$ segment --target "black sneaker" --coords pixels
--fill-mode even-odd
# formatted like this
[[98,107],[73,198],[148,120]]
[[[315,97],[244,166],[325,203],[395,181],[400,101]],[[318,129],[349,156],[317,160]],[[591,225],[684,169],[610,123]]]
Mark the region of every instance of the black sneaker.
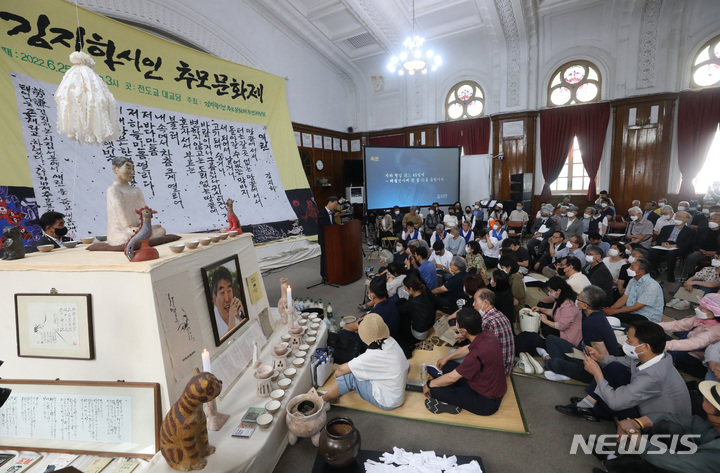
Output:
[[574,396],[570,398],[570,403],[573,404],[577,404],[583,400],[585,398],[583,397],[576,397]]
[[436,379],[443,375],[443,374],[439,369],[434,366],[428,365],[426,365],[426,371],[429,376],[433,379]]
[[583,408],[578,407],[576,404],[569,404],[567,405],[556,405],[555,408],[557,411],[562,413],[566,415],[584,418],[589,421],[599,422],[601,419],[595,415],[591,409]]
[[429,398],[425,400],[425,406],[431,413],[436,414],[444,413],[455,414],[459,414],[462,410],[461,408],[445,403],[433,398]]

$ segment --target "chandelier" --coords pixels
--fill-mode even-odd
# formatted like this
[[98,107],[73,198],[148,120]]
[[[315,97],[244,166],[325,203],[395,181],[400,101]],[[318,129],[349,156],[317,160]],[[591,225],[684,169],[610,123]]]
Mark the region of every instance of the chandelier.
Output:
[[415,2],[413,0],[412,9],[412,22],[413,36],[406,38],[403,43],[404,49],[398,56],[393,56],[390,60],[387,66],[388,70],[393,73],[397,72],[401,76],[407,72],[410,76],[417,72],[424,74],[428,73],[428,68],[432,71],[436,71],[438,67],[442,64],[442,58],[431,50],[424,51],[423,46],[425,39],[415,34]]

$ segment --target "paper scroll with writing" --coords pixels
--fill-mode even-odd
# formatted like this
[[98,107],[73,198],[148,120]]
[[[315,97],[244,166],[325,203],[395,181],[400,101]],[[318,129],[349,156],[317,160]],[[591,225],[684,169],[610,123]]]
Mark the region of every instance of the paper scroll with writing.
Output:
[[238,123],[185,114],[144,106],[120,102],[120,120],[124,131],[120,138],[101,147],[82,146],[65,139],[55,131],[56,111],[53,94],[57,86],[35,80],[27,75],[12,73],[21,125],[38,203],[43,211],[52,210],[64,213],[71,232],[78,230],[83,234],[105,234],[107,220],[105,191],[113,180],[110,162],[116,156],[132,157],[136,171],[136,185],[143,191],[147,204],[159,213],[152,219],[174,233],[203,231],[226,226],[225,201],[229,198],[235,201],[234,210],[243,225],[297,220],[284,190],[273,155],[266,126]]

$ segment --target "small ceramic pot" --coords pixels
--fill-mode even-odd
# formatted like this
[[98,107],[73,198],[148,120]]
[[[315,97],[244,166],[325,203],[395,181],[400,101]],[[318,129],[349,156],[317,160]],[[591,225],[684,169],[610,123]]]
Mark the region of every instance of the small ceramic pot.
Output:
[[282,389],[285,389],[289,387],[292,382],[292,380],[288,378],[284,378],[278,381],[278,387]]
[[210,238],[204,237],[206,238],[200,238],[199,241],[201,245],[206,246],[210,244],[212,240]]
[[105,235],[98,235],[96,236],[95,237],[97,241],[103,242],[107,240],[107,236]]
[[64,247],[69,248],[74,248],[77,246],[78,242],[76,241],[67,241],[62,243]]
[[259,427],[263,429],[264,429],[268,428],[271,424],[273,420],[273,416],[271,414],[265,413],[257,417],[256,422]]
[[48,245],[43,245],[37,246],[37,249],[41,252],[50,252],[54,249],[54,245],[50,244]]
[[313,345],[316,341],[316,337],[308,337],[307,336],[306,341],[309,345]]
[[273,414],[279,410],[281,406],[281,402],[277,400],[270,400],[272,401],[268,401],[265,405],[265,408],[267,412]]
[[226,233],[222,233],[218,235],[220,239],[221,240],[225,240],[227,239],[229,235]]
[[294,368],[287,368],[287,369],[283,371],[283,375],[287,378],[292,378],[297,374],[297,370]]
[[212,235],[210,238],[213,243],[216,243],[220,241],[220,236],[218,235]]
[[236,237],[238,235],[238,231],[234,230],[227,232],[227,234],[232,238]]
[[313,329],[306,331],[306,335],[309,337],[315,337],[317,334],[317,330]]
[[361,437],[359,432],[349,418],[341,417],[330,420],[320,434],[319,443],[319,451],[326,463],[335,468],[343,468],[348,466],[354,462],[360,450],[361,444]]
[[286,354],[288,350],[289,344],[285,342],[284,342],[277,345],[273,348],[275,354],[279,356],[285,355]]
[[193,249],[197,248],[200,242],[197,240],[193,240],[195,241],[189,241],[185,242],[185,246],[189,249]]
[[169,246],[170,250],[174,253],[180,253],[185,249],[185,245],[183,244],[175,244]]
[[284,396],[285,392],[283,389],[276,389],[270,393],[270,397],[275,400],[279,400],[280,399]]
[[94,242],[95,238],[93,237],[83,237],[85,238],[81,238],[82,243],[85,244],[90,244]]
[[320,433],[326,421],[326,412],[324,406],[324,402],[313,387],[308,393],[294,397],[287,403],[285,420],[289,430],[288,437],[288,441],[290,445],[295,445],[299,437],[310,437],[314,446],[318,447]]
[[291,335],[287,334],[284,334],[281,336],[281,340],[284,342],[289,342],[291,338]]

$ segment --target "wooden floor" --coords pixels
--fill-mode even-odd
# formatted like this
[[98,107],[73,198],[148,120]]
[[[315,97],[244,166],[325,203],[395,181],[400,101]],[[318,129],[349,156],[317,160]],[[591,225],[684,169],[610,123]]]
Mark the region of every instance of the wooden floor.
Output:
[[[491,416],[479,416],[464,410],[459,414],[432,414],[424,407],[425,396],[421,393],[406,391],[405,403],[400,407],[391,411],[384,411],[373,406],[364,400],[355,392],[348,393],[340,398],[337,405],[347,408],[397,417],[485,429],[527,434],[528,432],[513,385],[511,377],[507,378],[508,388],[506,394],[497,413]],[[420,380],[420,371],[422,363],[434,365],[436,360],[448,353],[450,347],[436,347],[432,351],[416,349],[412,358],[408,360],[410,364],[409,379]],[[332,376],[320,390],[327,390],[336,382]]]

